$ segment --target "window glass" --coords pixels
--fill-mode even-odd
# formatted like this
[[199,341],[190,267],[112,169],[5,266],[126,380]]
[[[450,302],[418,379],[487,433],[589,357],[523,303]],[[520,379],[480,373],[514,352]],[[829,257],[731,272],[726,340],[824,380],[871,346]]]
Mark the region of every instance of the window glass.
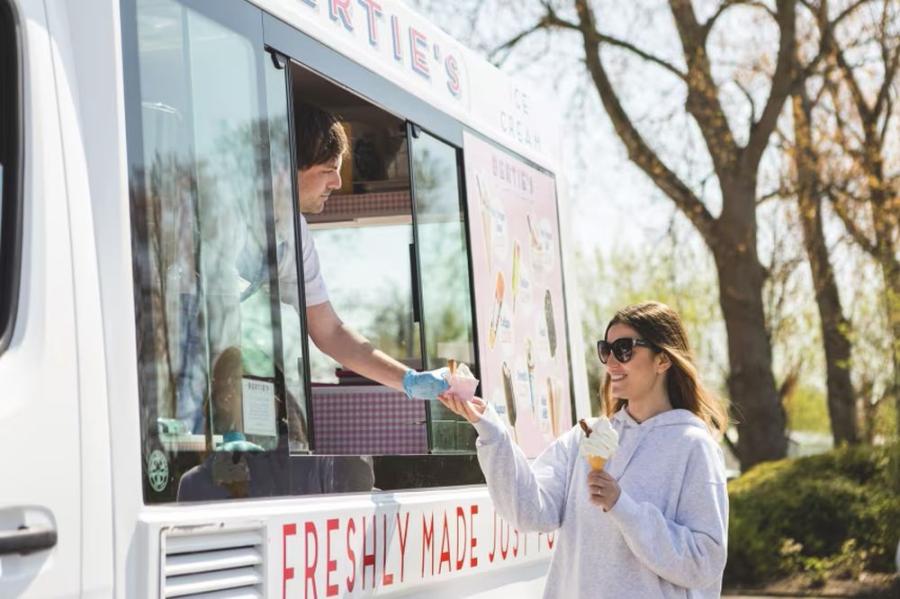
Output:
[[[427,369],[439,368],[447,364],[449,358],[475,366],[468,253],[461,200],[456,149],[413,126],[411,149],[422,299],[422,319],[426,345]],[[474,450],[475,430],[463,419],[435,402],[431,411],[432,449],[436,451]]]
[[[209,18],[170,0],[137,0],[135,7],[140,90],[140,131],[142,135],[142,157],[133,157],[136,282],[144,451],[145,494],[149,501],[208,499],[288,493],[291,477],[262,464],[287,451],[286,416],[302,419],[302,375],[296,372],[301,361],[294,345],[290,350],[291,369],[284,368],[284,339],[290,327],[294,339],[299,338],[299,320],[284,318],[280,299],[279,254],[285,253],[282,235],[276,234],[277,213],[290,210],[289,185],[284,185],[285,155],[270,152],[265,70],[275,68],[262,49],[260,14],[243,3],[226,2],[228,22]],[[271,135],[285,137],[285,110],[280,110]],[[291,440],[302,446],[301,426]],[[276,190],[281,208],[272,197]]]
[[[406,121],[288,60],[267,53],[260,10],[241,0],[202,3],[191,0],[131,0],[123,5],[123,28],[133,230],[133,242],[145,499],[150,503],[395,489],[477,483],[483,480],[473,453],[474,431],[433,402],[409,401],[403,392],[382,386],[346,369],[310,345],[307,336],[303,254],[314,242],[328,297],[340,318],[386,353],[417,370],[440,367],[450,358],[468,362],[476,371],[469,270],[456,149],[424,133],[411,143]],[[332,193],[322,213],[299,214],[296,134],[298,107],[307,103],[337,114],[350,142],[340,189]]]
[[[342,319],[371,341],[375,347],[415,368],[421,368],[421,353],[417,323],[413,320],[411,278],[409,248],[413,239],[410,213],[401,217],[405,224],[379,224],[343,226],[313,229],[313,234],[322,270],[328,286],[330,301]],[[312,371],[314,383],[337,383],[341,368],[335,361],[318,351],[313,351]]]
[[[274,68],[274,63],[265,69],[272,194],[274,207],[275,255],[269,255],[268,260],[277,263],[277,284],[280,302],[276,316],[280,324],[281,333],[280,340],[284,367],[278,370],[284,374],[286,419],[288,426],[290,450],[295,453],[309,451],[310,443],[307,422],[306,365],[298,281],[300,273],[296,257],[297,240],[295,234],[295,205],[293,187],[290,122],[288,115],[287,71],[282,68]],[[266,235],[261,233],[254,244],[261,253],[266,246]],[[256,304],[263,306],[268,302],[262,300],[266,297],[267,285],[260,284],[261,289]],[[262,327],[254,331],[261,339],[266,330]]]

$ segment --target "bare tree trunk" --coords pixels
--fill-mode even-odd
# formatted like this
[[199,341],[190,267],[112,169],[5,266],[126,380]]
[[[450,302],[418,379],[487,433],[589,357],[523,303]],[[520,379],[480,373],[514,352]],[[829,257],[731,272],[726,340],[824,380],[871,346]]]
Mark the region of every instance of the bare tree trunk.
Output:
[[891,347],[893,374],[892,381],[886,395],[887,399],[893,398],[897,416],[897,431],[900,435],[900,263],[893,254],[890,244],[885,242],[881,244],[883,248],[882,259],[879,260],[885,283],[885,299],[888,322],[892,332]]
[[[898,414],[897,426],[900,433],[900,264],[894,239],[900,225],[900,193],[895,182],[886,177],[883,150],[889,115],[885,120],[884,130],[879,131],[876,118],[877,109],[864,113],[863,126],[866,141],[865,154],[862,163],[870,184],[870,200],[873,216],[875,242],[873,255],[880,265],[884,281],[885,310],[891,333],[891,354],[893,375],[885,396],[888,400],[892,397]],[[900,44],[896,45],[891,71],[895,73],[900,55]]]
[[723,185],[723,196],[731,199],[725,204],[733,208],[724,211],[717,224],[717,238],[723,241],[711,245],[719,278],[719,297],[727,332],[730,370],[728,385],[732,406],[731,412],[736,420],[738,432],[737,451],[743,470],[763,461],[783,458],[787,453],[786,419],[772,372],[771,344],[767,332],[763,298],[765,273],[758,259],[756,250],[755,185],[746,181],[741,183],[727,182]]
[[[880,50],[882,82],[874,97],[867,95],[856,76],[863,70],[846,59],[843,48],[835,46],[833,55],[856,111],[862,135],[860,147],[847,141],[858,139],[852,134],[843,134],[843,130],[853,131],[838,113],[838,131],[846,152],[859,169],[862,193],[850,193],[832,203],[853,239],[878,262],[881,268],[885,287],[885,308],[891,333],[891,355],[893,375],[885,396],[888,401],[892,398],[900,416],[900,262],[897,241],[900,230],[900,192],[896,177],[888,177],[885,171],[885,152],[888,131],[897,130],[889,123],[897,114],[892,103],[895,96],[893,90],[900,73],[900,45],[896,41],[896,34],[890,27],[893,13],[889,11],[890,3],[884,3],[877,28],[873,37]],[[848,199],[855,203],[860,200],[870,208],[874,235],[874,241],[853,219],[854,213],[848,210]],[[900,417],[897,418],[897,429],[900,434]]]
[[855,396],[850,374],[851,344],[848,337],[852,325],[844,316],[835,279],[823,237],[820,199],[800,196],[799,200],[804,237],[804,243],[812,272],[813,282],[822,331],[826,365],[827,404],[835,444],[846,443],[859,443],[858,416],[855,406]]
[[797,197],[805,249],[811,270],[815,294],[821,325],[826,365],[827,403],[834,443],[859,443],[858,416],[850,373],[851,344],[849,338],[851,324],[844,316],[836,281],[825,241],[822,220],[818,162],[811,133],[811,106],[802,89],[792,99],[795,144],[794,153],[797,183]]

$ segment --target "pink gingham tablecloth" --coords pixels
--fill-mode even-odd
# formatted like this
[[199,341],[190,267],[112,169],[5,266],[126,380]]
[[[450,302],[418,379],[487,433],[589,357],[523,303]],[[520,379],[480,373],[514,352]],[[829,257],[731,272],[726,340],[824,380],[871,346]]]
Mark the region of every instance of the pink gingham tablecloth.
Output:
[[402,393],[385,387],[312,387],[312,416],[315,435],[315,453],[322,454],[367,455],[392,454],[427,454],[426,415],[424,401],[410,400]]

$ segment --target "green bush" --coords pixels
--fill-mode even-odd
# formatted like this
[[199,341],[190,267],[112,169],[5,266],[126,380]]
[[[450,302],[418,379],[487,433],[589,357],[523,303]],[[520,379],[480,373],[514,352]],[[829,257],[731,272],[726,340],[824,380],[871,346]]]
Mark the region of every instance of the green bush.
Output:
[[829,577],[844,578],[856,577],[863,570],[889,572],[894,570],[894,557],[900,532],[900,444],[880,447],[844,447],[822,455],[760,464],[729,484],[730,507],[729,554],[725,575],[726,584],[756,584],[795,574],[806,573],[815,581],[823,581]]

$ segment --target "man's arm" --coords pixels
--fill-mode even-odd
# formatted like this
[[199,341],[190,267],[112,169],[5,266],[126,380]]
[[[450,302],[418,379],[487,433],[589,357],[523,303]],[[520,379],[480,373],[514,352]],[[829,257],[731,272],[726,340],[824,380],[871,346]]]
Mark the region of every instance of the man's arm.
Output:
[[310,337],[317,347],[345,367],[379,383],[398,390],[403,390],[403,379],[408,368],[398,361],[377,349],[365,338],[343,323],[329,301],[324,303],[306,307],[307,325]]

